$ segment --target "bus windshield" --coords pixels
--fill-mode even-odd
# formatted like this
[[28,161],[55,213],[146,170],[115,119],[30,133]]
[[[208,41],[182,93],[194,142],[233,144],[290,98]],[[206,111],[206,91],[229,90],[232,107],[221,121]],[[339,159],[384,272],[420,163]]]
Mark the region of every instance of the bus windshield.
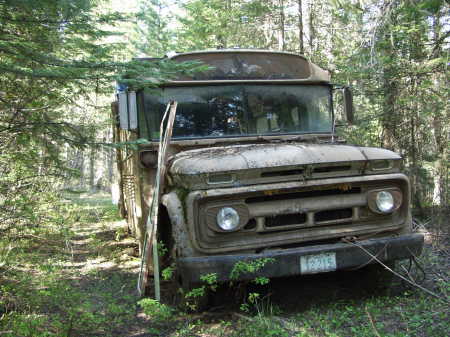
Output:
[[159,129],[162,116],[168,102],[177,101],[178,105],[172,137],[176,139],[209,138],[264,135],[311,133],[330,133],[332,127],[331,104],[331,90],[329,86],[323,85],[237,85],[171,87],[156,89],[146,89],[144,93],[143,107],[140,112],[140,137],[157,141],[159,137]]

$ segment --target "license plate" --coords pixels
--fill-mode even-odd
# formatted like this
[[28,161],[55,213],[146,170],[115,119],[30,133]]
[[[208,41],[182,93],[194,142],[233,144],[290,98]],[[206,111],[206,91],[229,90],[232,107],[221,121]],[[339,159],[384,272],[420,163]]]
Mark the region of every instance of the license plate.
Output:
[[325,272],[336,271],[336,253],[332,252],[330,253],[326,253],[314,255],[301,256],[300,261],[300,270],[301,274],[311,274]]

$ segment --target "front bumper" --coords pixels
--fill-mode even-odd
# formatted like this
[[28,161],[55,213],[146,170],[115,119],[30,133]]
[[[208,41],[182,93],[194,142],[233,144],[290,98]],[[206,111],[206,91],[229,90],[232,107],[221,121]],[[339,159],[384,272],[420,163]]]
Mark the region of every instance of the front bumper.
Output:
[[257,276],[274,277],[280,277],[297,275],[306,273],[301,271],[300,262],[302,256],[332,253],[336,253],[336,270],[340,270],[360,267],[375,261],[371,255],[382,261],[399,260],[408,258],[413,255],[417,256],[421,254],[424,238],[422,234],[416,233],[394,237],[371,239],[363,241],[359,241],[354,244],[346,243],[327,244],[279,250],[271,250],[256,254],[217,255],[211,256],[178,258],[177,267],[182,279],[182,285],[186,287],[200,283],[200,276],[216,272],[218,281],[222,282],[230,280],[230,275],[233,268],[238,261],[252,261],[271,257],[272,262],[268,263],[255,274],[246,273],[239,276],[239,280],[250,280]]

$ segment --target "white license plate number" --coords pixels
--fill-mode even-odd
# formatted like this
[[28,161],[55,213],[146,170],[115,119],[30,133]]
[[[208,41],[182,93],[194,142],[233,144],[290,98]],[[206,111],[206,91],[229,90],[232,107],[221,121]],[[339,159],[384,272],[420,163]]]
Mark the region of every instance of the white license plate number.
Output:
[[336,269],[336,253],[332,252],[330,253],[326,253],[314,255],[301,256],[300,261],[300,270],[301,274],[313,274],[317,273],[335,271]]

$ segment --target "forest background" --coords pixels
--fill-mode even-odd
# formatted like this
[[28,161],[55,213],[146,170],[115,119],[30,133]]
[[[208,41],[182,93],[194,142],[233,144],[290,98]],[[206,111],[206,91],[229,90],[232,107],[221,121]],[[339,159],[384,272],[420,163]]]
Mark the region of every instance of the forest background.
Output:
[[412,182],[414,212],[424,219],[433,217],[433,221],[448,227],[448,221],[439,215],[449,211],[449,161],[450,139],[449,82],[450,4],[443,0],[198,0],[138,0],[125,2],[100,0],[0,0],[0,234],[4,237],[13,236],[28,226],[37,226],[50,220],[52,206],[62,190],[93,191],[114,189],[114,146],[111,142],[109,104],[113,100],[114,84],[124,73],[145,74],[152,78],[162,80],[170,77],[176,69],[166,62],[156,67],[132,61],[133,57],[147,56],[160,57],[170,51],[182,52],[210,48],[257,48],[288,51],[303,54],[322,67],[331,71],[333,82],[353,87],[358,124],[339,128],[339,132],[351,143],[388,148],[398,152],[404,157],[404,167]]

